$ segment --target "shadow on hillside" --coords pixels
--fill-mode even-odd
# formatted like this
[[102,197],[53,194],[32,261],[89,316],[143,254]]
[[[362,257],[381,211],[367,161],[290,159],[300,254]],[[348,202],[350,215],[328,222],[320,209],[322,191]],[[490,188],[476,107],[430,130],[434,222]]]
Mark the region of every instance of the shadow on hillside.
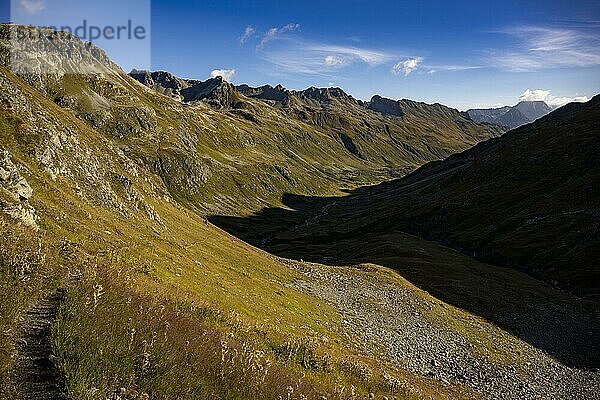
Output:
[[[285,195],[282,202],[289,208],[266,208],[251,217],[212,216],[209,221],[245,241],[278,256],[330,265],[351,265],[361,263],[373,263],[394,269],[411,283],[443,301],[481,316],[535,347],[551,355],[565,365],[581,368],[600,368],[600,308],[598,304],[577,299],[555,290],[523,273],[478,262],[456,251],[394,229],[384,231],[380,229],[346,229],[335,220],[347,221],[359,205],[353,202],[359,194],[363,198],[366,193],[379,191],[385,183],[379,186],[360,188],[341,198],[327,198]],[[328,211],[335,203],[336,213],[332,216]]]

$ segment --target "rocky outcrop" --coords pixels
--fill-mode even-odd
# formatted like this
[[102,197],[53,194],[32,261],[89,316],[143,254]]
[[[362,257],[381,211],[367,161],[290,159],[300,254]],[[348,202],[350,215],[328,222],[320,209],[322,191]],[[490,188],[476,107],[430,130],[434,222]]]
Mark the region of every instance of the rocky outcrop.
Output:
[[311,87],[302,91],[294,91],[293,93],[301,99],[305,101],[312,101],[318,103],[319,105],[326,106],[336,102],[339,103],[357,103],[354,98],[343,91],[342,89],[333,87],[327,88],[321,88]]
[[290,101],[291,94],[289,90],[285,89],[281,84],[274,87],[267,85],[255,88],[244,84],[242,85],[236,86],[236,90],[248,98],[253,98],[265,101],[273,105],[288,106]]
[[0,183],[4,189],[14,196],[15,200],[26,201],[30,198],[33,193],[32,189],[17,167],[12,161],[10,155],[6,150],[0,149]]
[[124,72],[110,60],[103,50],[99,49],[89,42],[85,43],[75,36],[62,31],[10,24],[0,24],[0,63],[6,66],[14,73],[20,76],[33,86],[44,93],[49,93],[51,88],[48,83],[70,74],[91,75],[115,73],[119,74]]
[[190,103],[198,101],[202,101],[218,108],[226,108],[230,107],[235,108],[238,106],[238,94],[234,86],[219,76],[204,81],[196,80],[190,80],[177,77],[167,72],[161,71],[152,72],[141,70],[133,70],[129,75],[146,86],[158,92],[186,103]]
[[388,99],[377,95],[372,97],[371,101],[366,105],[369,109],[380,113],[394,116],[399,117],[403,117],[404,113],[401,108],[399,101]]
[[238,93],[236,91],[234,86],[219,76],[203,81],[190,81],[190,87],[181,90],[181,94],[185,102],[203,101],[219,108],[226,108],[228,107],[237,108]]
[[18,220],[27,226],[37,229],[37,225],[38,217],[34,208],[30,205],[28,201],[33,194],[33,190],[23,175],[25,169],[14,163],[9,152],[0,147],[0,189],[5,195],[0,198],[0,209],[9,215]]
[[154,90],[167,96],[175,98],[179,100],[184,100],[181,94],[182,90],[190,87],[190,83],[187,80],[179,78],[165,71],[158,71],[152,72],[145,70],[134,70],[129,73],[129,75],[146,86]]

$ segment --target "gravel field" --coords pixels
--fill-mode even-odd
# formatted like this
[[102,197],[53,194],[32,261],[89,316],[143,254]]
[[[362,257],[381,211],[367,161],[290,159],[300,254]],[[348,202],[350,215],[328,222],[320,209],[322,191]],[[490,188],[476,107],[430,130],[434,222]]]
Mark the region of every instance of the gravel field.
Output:
[[497,347],[508,352],[518,349],[519,359],[512,365],[492,361],[477,351],[477,347],[463,334],[435,321],[431,316],[436,307],[450,308],[409,285],[396,284],[387,279],[378,280],[377,276],[363,268],[345,267],[330,267],[314,264],[288,262],[291,267],[301,272],[305,278],[295,282],[292,288],[316,295],[339,310],[346,333],[350,339],[356,342],[367,351],[382,353],[391,361],[410,371],[434,378],[445,383],[462,384],[489,399],[541,400],[574,399],[587,400],[600,399],[600,372],[579,370],[565,366],[541,351],[520,340],[500,331],[496,326],[476,318],[469,319],[470,331],[498,332]]

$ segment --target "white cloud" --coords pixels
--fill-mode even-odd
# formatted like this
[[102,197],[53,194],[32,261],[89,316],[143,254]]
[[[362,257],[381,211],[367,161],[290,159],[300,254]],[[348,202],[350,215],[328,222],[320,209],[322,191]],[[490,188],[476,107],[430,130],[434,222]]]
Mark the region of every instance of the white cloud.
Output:
[[561,107],[569,103],[574,102],[586,102],[590,99],[586,96],[577,96],[575,97],[553,97],[549,99],[545,100],[545,101],[550,107],[555,108]]
[[537,89],[533,90],[527,89],[519,98],[520,101],[545,101],[550,95],[550,91],[546,90]]
[[415,57],[417,58],[408,59],[404,61],[399,62],[392,67],[392,71],[396,76],[402,72],[404,73],[404,76],[407,76],[419,67],[423,60],[423,57]]
[[554,108],[560,107],[571,102],[585,102],[590,99],[586,96],[562,97],[556,97],[552,96],[550,90],[544,90],[538,89],[532,90],[528,89],[519,97],[519,101],[543,101],[551,107]]
[[344,60],[347,65],[355,61],[360,61],[368,64],[374,66],[393,60],[390,54],[380,51],[368,49],[349,46],[344,46],[324,44],[307,44],[303,50],[313,52],[331,53],[335,56]]
[[210,74],[211,78],[215,78],[219,76],[223,78],[225,81],[229,82],[233,77],[235,75],[236,71],[235,69],[215,69],[217,70],[213,70]]
[[600,33],[596,27],[590,26],[577,29],[538,27],[540,26],[518,26],[498,32],[514,37],[517,41],[516,46],[508,50],[493,50],[488,58],[489,65],[498,67],[515,72],[526,72],[549,68],[574,67],[586,67],[600,65]]
[[27,14],[31,15],[36,14],[40,12],[46,8],[45,0],[19,0],[20,5],[23,11]]
[[324,60],[324,64],[329,67],[332,67],[341,66],[345,64],[344,59],[338,56],[334,55],[327,55]]
[[289,73],[318,76],[331,80],[338,77],[334,76],[335,71],[354,65],[365,64],[372,67],[389,62],[398,57],[382,51],[355,47],[309,42],[295,38],[280,38],[279,46],[269,46],[260,50],[259,55],[266,61],[274,65],[277,69],[271,72],[279,75]]
[[429,71],[426,72],[429,74],[433,74],[438,72],[451,71],[463,71],[484,68],[481,66],[477,66],[455,65],[441,65],[433,66],[429,65],[425,66],[426,65],[422,66]]
[[246,27],[244,32],[240,38],[239,37],[239,41],[242,45],[243,44],[252,37],[253,37],[256,32],[256,29],[252,26],[250,25]]
[[543,68],[549,66],[549,64],[545,64],[542,60],[532,57],[526,54],[511,52],[509,53],[493,54],[489,59],[491,66],[507,70],[511,72],[526,72],[535,71]]
[[289,24],[276,28],[271,28],[264,34],[258,47],[261,48],[267,43],[278,38],[281,35],[285,33],[294,31],[299,29],[300,25],[296,23],[289,23]]

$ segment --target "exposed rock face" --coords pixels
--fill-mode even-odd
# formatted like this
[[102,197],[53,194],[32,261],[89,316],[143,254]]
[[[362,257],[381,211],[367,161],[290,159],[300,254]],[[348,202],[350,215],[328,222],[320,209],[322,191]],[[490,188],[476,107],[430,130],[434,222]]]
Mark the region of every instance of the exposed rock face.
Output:
[[266,85],[260,87],[254,88],[244,84],[242,85],[236,86],[236,89],[245,96],[271,102],[272,106],[276,104],[285,106],[289,105],[291,93],[281,85],[274,86]]
[[368,108],[374,111],[394,116],[401,117],[404,115],[399,102],[376,95],[372,97],[371,101],[368,104]]
[[4,201],[0,197],[0,209],[14,218],[19,220],[26,225],[36,229],[38,217],[34,208],[27,202],[33,194],[33,190],[25,178],[22,174],[22,168],[18,166],[12,161],[10,153],[0,147],[0,191],[6,193],[11,197],[11,201]]
[[121,69],[108,58],[104,51],[89,43],[85,43],[75,36],[64,32],[11,24],[1,24],[0,29],[0,62],[34,86],[40,90],[49,89],[41,82],[51,79],[57,79],[69,74],[77,74],[92,75],[109,73],[115,71],[122,73]]
[[507,106],[493,109],[471,109],[466,111],[466,114],[475,121],[485,123],[492,123],[496,120],[501,116],[507,113],[512,107]]
[[5,189],[14,196],[15,200],[24,201],[28,200],[34,191],[32,189],[17,167],[12,161],[10,155],[6,150],[0,149],[0,183],[4,189]]
[[237,94],[233,85],[226,81],[222,77],[219,76],[209,79],[205,81],[188,81],[191,85],[187,88],[181,90],[181,94],[185,102],[204,101],[215,106],[223,108],[230,107],[236,107]]
[[198,101],[203,101],[219,108],[235,107],[237,103],[236,92],[235,87],[220,76],[203,81],[179,78],[167,72],[161,71],[150,72],[148,71],[133,70],[129,75],[146,86],[166,95],[187,103]]
[[507,106],[493,109],[471,109],[466,112],[476,122],[488,123],[495,124],[513,129],[536,120],[552,111],[552,110],[544,101],[521,101],[515,106],[511,107]]
[[161,71],[150,72],[145,70],[137,70],[133,69],[129,75],[146,86],[153,89],[158,92],[171,97],[181,100],[183,100],[181,93],[182,90],[190,87],[190,83],[184,79],[179,78],[167,72]]
[[316,102],[321,105],[326,106],[336,101],[342,103],[356,103],[356,101],[353,97],[349,95],[339,88],[321,88],[311,87],[302,91],[298,91],[292,92],[303,100],[311,100]]
[[495,119],[494,123],[502,126],[511,127],[518,127],[526,124],[532,121],[524,115],[519,109],[515,107],[516,108],[510,108],[507,112]]
[[514,107],[530,121],[534,121],[551,112],[552,108],[548,106],[545,102],[541,101],[521,101]]
[[289,90],[280,85],[274,87],[267,85],[256,87],[251,87],[245,84],[234,87],[236,90],[247,97],[262,100],[272,105],[287,107],[298,105],[306,105],[314,107],[326,107],[333,104],[358,104],[359,102],[339,88],[321,88],[311,87],[304,90]]
[[[77,37],[64,32],[3,23],[0,27],[0,62],[40,92],[48,97],[61,107],[68,109],[74,114],[94,127],[106,132],[110,131],[113,136],[122,137],[126,135],[143,136],[144,132],[156,128],[156,116],[153,111],[145,107],[138,97],[114,83],[124,77],[125,73],[107,57],[104,51],[88,43],[84,43]],[[137,108],[132,108],[130,104],[137,104]]]

